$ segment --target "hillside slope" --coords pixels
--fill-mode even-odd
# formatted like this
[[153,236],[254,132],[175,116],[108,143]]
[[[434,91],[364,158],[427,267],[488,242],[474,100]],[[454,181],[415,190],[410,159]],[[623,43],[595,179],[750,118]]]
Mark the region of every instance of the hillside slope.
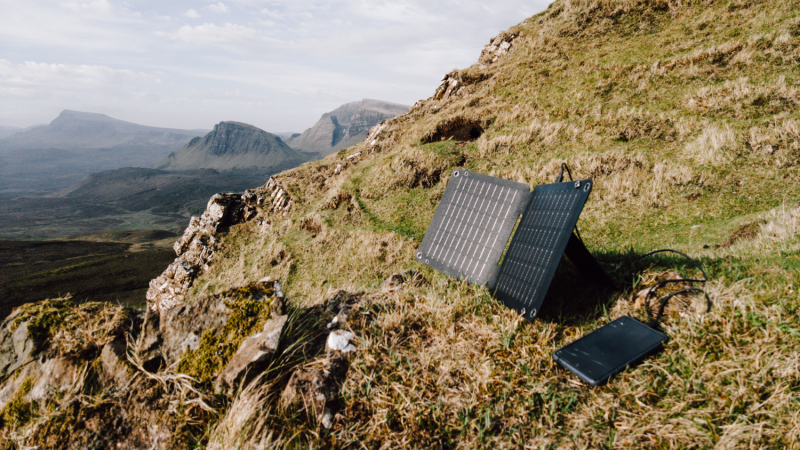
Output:
[[[323,447],[332,448],[742,448],[800,448],[800,318],[800,236],[800,161],[797,63],[800,56],[800,5],[794,1],[558,0],[543,12],[494,37],[473,66],[449,73],[432,97],[374,128],[355,148],[274,176],[266,186],[239,196],[217,196],[175,245],[179,258],[150,286],[148,315],[163,324],[211,304],[233,309],[223,328],[208,331],[174,361],[180,376],[165,369],[147,379],[160,381],[164,397],[186,407],[181,417],[154,403],[174,431],[168,441],[189,447],[184,437],[192,433],[207,448]],[[455,167],[535,185],[553,182],[565,162],[575,179],[593,178],[594,188],[578,224],[582,238],[602,263],[621,288],[610,293],[586,282],[567,259],[563,259],[538,318],[529,323],[498,302],[487,289],[453,280],[414,261],[414,255]],[[678,257],[631,258],[655,247],[671,247],[691,254],[703,264],[710,280],[703,284],[714,306],[706,313],[702,299],[682,294],[668,306],[663,328],[670,339],[663,351],[598,388],[589,388],[552,361],[553,351],[623,314],[647,320],[656,305],[645,303],[642,291],[676,275],[700,277],[693,265]],[[287,309],[281,338],[261,376],[229,398],[214,396],[221,376],[233,364],[246,337],[268,332],[268,306],[252,306],[268,277],[281,281]],[[95,408],[86,406],[73,413],[75,420],[101,420]],[[338,345],[345,331],[353,332],[354,352]],[[108,408],[136,408],[109,393]],[[33,306],[14,320],[46,317]],[[675,284],[658,290],[659,297],[678,288]]]
[[195,138],[179,150],[171,153],[158,164],[154,168],[165,170],[180,170],[211,169],[251,176],[268,176],[285,169],[295,167],[305,161],[304,157],[284,143],[279,137],[248,124],[233,122],[221,122],[215,126],[213,130],[202,138]]
[[365,138],[368,131],[380,122],[406,112],[409,108],[408,106],[377,100],[365,99],[358,102],[347,103],[332,111],[324,114],[314,126],[306,130],[298,136],[290,138],[287,143],[293,148],[312,155],[312,159],[321,158],[341,149],[349,147],[359,143]]

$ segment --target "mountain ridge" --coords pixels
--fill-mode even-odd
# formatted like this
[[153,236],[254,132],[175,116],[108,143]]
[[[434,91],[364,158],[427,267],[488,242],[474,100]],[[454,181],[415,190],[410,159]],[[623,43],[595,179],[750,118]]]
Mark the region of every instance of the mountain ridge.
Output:
[[196,137],[179,150],[171,153],[154,167],[155,169],[170,170],[211,169],[254,176],[268,176],[288,168],[294,167],[306,161],[304,157],[286,144],[277,136],[252,125],[231,121],[223,121],[216,125],[213,130],[203,137]]
[[381,121],[394,117],[407,111],[409,106],[378,100],[364,99],[360,101],[347,103],[329,112],[323,114],[316,124],[299,135],[289,138],[286,142],[289,146],[305,153],[322,157],[344,148],[354,145],[363,140],[369,130]]
[[40,148],[83,149],[115,148],[119,146],[137,144],[136,140],[146,139],[148,145],[163,146],[181,145],[186,137],[195,137],[204,130],[187,130],[147,126],[112,118],[104,114],[74,111],[65,109],[52,121],[47,125],[18,133],[0,140],[0,147],[7,149]]

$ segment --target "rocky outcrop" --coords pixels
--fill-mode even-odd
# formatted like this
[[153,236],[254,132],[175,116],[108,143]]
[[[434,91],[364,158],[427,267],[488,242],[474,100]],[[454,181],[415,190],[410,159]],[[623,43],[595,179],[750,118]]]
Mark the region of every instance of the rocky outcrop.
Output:
[[483,69],[496,62],[507,54],[512,47],[514,39],[518,36],[517,33],[506,31],[504,31],[490,41],[490,44],[485,46],[482,51],[478,61],[479,68]]
[[[471,91],[469,86],[486,79],[488,75],[484,73],[476,73],[468,69],[469,70],[455,70],[443,76],[432,98],[434,100],[441,100],[453,97],[458,97],[462,98],[470,95]],[[518,36],[516,33],[505,31],[490,41],[490,44],[484,47],[477,63],[473,67],[481,71],[502,58],[512,49],[514,39]],[[414,107],[421,106],[420,101]]]
[[243,194],[217,194],[210,199],[205,212],[199,217],[192,217],[189,225],[182,236],[173,246],[177,257],[158,278],[151,280],[146,296],[148,308],[153,311],[170,308],[182,304],[187,291],[198,276],[207,270],[215,255],[218,243],[216,235],[229,227],[256,218],[261,212],[285,213],[293,207],[293,201],[286,190],[275,179],[271,178],[264,186],[256,189],[248,190]]

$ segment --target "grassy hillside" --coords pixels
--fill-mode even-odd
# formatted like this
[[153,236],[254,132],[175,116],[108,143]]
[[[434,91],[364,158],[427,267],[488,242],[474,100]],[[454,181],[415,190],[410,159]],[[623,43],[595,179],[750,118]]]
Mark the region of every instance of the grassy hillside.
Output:
[[[546,11],[501,34],[499,42],[511,41],[509,52],[495,59],[487,50],[476,65],[452,73],[435,97],[419,103],[407,114],[385,122],[380,132],[357,146],[278,176],[298,204],[287,217],[275,217],[268,228],[252,223],[235,227],[222,239],[226,248],[211,270],[195,283],[195,294],[214,292],[268,275],[285,280],[288,297],[301,305],[319,301],[331,287],[373,291],[389,274],[409,268],[420,270],[431,283],[373,297],[372,325],[362,328],[344,391],[345,406],[331,431],[308,427],[275,412],[266,422],[276,438],[349,446],[472,447],[476,446],[594,448],[654,446],[659,448],[800,446],[800,354],[798,221],[800,137],[798,82],[800,10],[796,1],[577,1],[556,1]],[[684,276],[699,275],[684,261],[667,257],[604,266],[626,289],[609,295],[584,286],[569,262],[562,263],[539,319],[530,324],[503,307],[486,290],[449,279],[415,262],[413,256],[455,166],[534,185],[554,181],[561,163],[568,163],[575,179],[593,178],[596,183],[578,226],[591,252],[605,258],[623,257],[661,246],[685,251],[702,261],[712,280],[705,287],[715,305],[707,315],[690,297],[672,310],[663,327],[672,339],[663,352],[599,388],[588,388],[551,360],[553,350],[626,313],[645,320],[648,314],[635,293],[675,270]]]
[[[548,9],[493,39],[474,66],[450,73],[432,97],[374,129],[363,143],[274,177],[295,203],[289,213],[265,213],[220,235],[211,267],[195,281],[188,301],[270,276],[283,281],[289,310],[318,305],[337,288],[360,291],[349,326],[356,335],[338,411],[329,430],[308,415],[281,407],[278,401],[290,370],[286,361],[271,367],[265,383],[239,391],[234,398],[214,404],[220,415],[211,421],[204,414],[196,441],[211,448],[711,448],[800,448],[800,293],[800,212],[798,59],[800,55],[800,5],[795,1],[556,0]],[[702,262],[711,280],[704,286],[715,306],[707,314],[700,299],[684,296],[669,308],[663,326],[670,339],[664,351],[597,388],[589,388],[550,358],[555,349],[624,314],[646,320],[649,313],[640,291],[667,277],[700,275],[687,261],[669,256],[602,264],[623,289],[608,293],[585,283],[569,261],[563,259],[537,320],[529,323],[496,301],[487,289],[453,280],[415,262],[413,257],[455,167],[535,185],[552,182],[565,161],[576,179],[593,178],[595,186],[578,224],[589,249],[603,259],[626,258],[659,246],[685,251]],[[389,275],[409,269],[421,271],[425,282],[379,287]],[[322,307],[293,315],[288,336],[302,335],[303,322],[324,317]],[[325,367],[319,358],[302,363],[303,368]]]

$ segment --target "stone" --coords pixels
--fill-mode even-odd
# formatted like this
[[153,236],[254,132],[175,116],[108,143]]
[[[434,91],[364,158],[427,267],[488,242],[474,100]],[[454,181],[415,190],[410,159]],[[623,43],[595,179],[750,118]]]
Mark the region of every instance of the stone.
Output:
[[217,378],[215,382],[215,388],[217,392],[224,392],[230,395],[236,393],[237,383],[247,378],[251,379],[261,372],[277,350],[282,332],[288,318],[287,314],[274,317],[266,322],[261,332],[246,339]]
[[[182,303],[173,307],[156,311],[148,311],[137,346],[137,351],[142,364],[158,367],[159,359],[168,366],[178,361],[187,350],[194,350],[198,348],[203,334],[208,331],[219,332],[224,328],[232,312],[225,302],[241,294],[241,289],[234,288],[219,294],[201,297],[190,303]],[[280,281],[263,281],[263,280],[243,288],[253,299],[274,302],[273,311],[279,313],[282,309]]]
[[[355,337],[355,334],[349,331],[335,330],[329,334],[327,341],[327,348],[332,351],[339,351],[343,353],[352,352],[356,350],[354,345],[349,342]],[[338,315],[334,320],[338,321]]]
[[0,363],[0,374],[9,374],[26,363],[30,362],[39,350],[41,343],[35,341],[28,336],[28,324],[31,320],[26,320],[18,323],[22,310],[17,308],[9,317],[4,320],[0,326]]
[[130,364],[127,359],[127,343],[124,337],[120,336],[115,340],[105,345],[102,350],[100,355],[100,359],[107,381],[111,381],[117,390],[123,391],[127,388],[133,377],[134,373]]

